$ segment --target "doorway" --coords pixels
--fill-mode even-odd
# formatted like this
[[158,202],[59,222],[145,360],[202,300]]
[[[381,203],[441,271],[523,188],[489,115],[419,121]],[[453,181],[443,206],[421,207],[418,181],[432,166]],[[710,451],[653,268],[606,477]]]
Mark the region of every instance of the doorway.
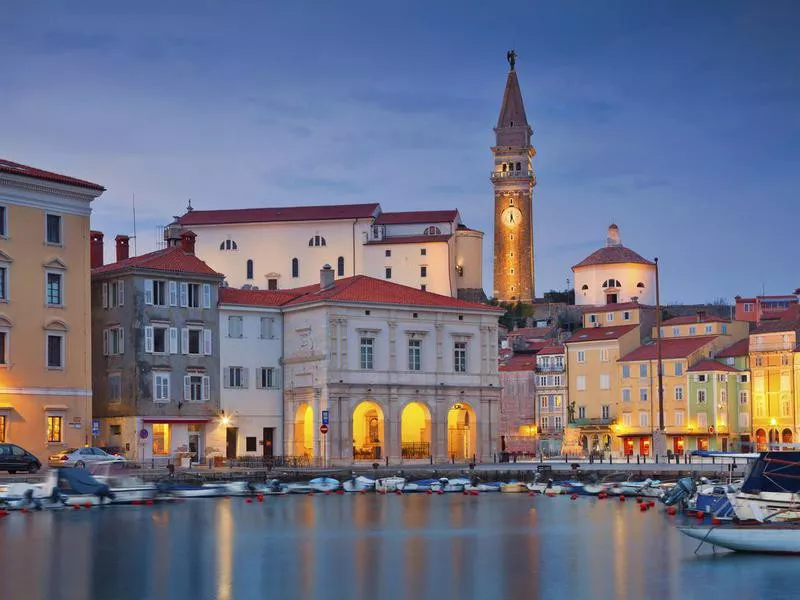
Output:
[[202,442],[203,424],[191,423],[188,426],[188,446],[192,462],[201,462],[203,455],[203,450],[204,450]]
[[270,458],[274,456],[273,441],[274,443],[274,432],[275,428],[264,427],[262,436],[263,458]]
[[238,427],[226,427],[226,459],[235,459],[237,455]]

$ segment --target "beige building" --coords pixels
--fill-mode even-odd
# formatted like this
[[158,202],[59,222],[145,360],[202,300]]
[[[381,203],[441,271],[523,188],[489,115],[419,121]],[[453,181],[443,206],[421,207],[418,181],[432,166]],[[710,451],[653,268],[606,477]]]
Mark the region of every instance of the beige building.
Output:
[[90,203],[105,191],[100,185],[0,159],[0,367],[3,371],[0,386],[0,440],[17,444],[34,453],[44,462],[48,455],[66,448],[91,443],[91,379],[89,222]]

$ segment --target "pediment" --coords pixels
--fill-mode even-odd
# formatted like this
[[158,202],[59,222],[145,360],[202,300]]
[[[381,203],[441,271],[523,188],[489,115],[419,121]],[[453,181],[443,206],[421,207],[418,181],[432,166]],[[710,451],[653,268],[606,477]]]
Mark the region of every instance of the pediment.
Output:
[[68,331],[69,327],[67,323],[62,320],[58,319],[52,319],[46,323],[45,328],[46,330],[55,331]]
[[1,250],[0,251],[0,262],[13,262],[13,259],[7,254]]
[[9,328],[13,327],[13,322],[5,315],[0,313],[0,327],[5,328]]
[[66,270],[67,268],[66,264],[58,258],[56,258],[44,263],[44,267],[48,269],[53,269]]

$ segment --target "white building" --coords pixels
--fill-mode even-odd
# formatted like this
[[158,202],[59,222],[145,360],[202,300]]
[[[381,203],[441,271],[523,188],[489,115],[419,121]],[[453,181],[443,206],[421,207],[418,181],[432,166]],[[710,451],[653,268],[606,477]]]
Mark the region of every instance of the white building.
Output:
[[[391,461],[433,458],[438,461],[471,459],[490,460],[498,450],[500,389],[497,368],[497,330],[499,309],[435,294],[360,275],[336,280],[332,269],[326,265],[316,286],[294,291],[298,296],[282,305],[284,324],[284,446],[286,455],[304,455],[337,461],[376,460],[388,456]],[[320,433],[324,410],[329,420],[327,434]]]
[[198,254],[216,270],[225,274],[229,285],[237,288],[248,284],[261,289],[289,289],[318,283],[318,267],[326,263],[333,266],[336,278],[365,275],[444,295],[478,300],[482,298],[482,233],[464,226],[457,210],[383,213],[377,203],[367,204],[221,210],[190,210],[179,219],[180,224],[198,233]]
[[221,422],[209,444],[228,458],[247,457],[269,458],[283,453],[283,404],[282,379],[283,327],[279,305],[294,297],[279,291],[262,291],[221,288],[219,292],[221,395]]
[[656,305],[656,264],[644,258],[632,250],[622,245],[617,225],[613,224],[608,229],[607,245],[597,250],[572,268],[574,276],[575,304],[580,305],[599,305],[625,303],[635,301],[644,305]]

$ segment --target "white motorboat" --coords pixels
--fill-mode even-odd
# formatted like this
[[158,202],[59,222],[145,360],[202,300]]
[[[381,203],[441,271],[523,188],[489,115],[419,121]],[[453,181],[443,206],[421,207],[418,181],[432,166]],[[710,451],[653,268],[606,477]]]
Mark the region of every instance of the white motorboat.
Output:
[[525,483],[517,481],[513,481],[509,482],[500,484],[500,491],[503,493],[524,493],[529,491],[527,486]]
[[659,498],[664,495],[664,491],[659,480],[653,480],[649,478],[643,481],[628,481],[616,483],[607,490],[610,495],[622,495],[631,497],[640,496],[638,497]]
[[338,490],[340,486],[340,482],[336,479],[325,477],[321,477],[310,480],[308,484],[313,492],[328,493]]
[[159,492],[158,487],[153,483],[145,482],[139,478],[127,476],[95,476],[98,482],[108,485],[111,491],[112,497],[112,503],[119,504],[144,502],[155,499]]
[[362,476],[358,476],[344,482],[342,486],[345,492],[354,492],[371,491],[375,489],[376,482],[372,479]]
[[380,493],[386,493],[399,491],[403,491],[406,486],[406,479],[401,477],[388,477],[386,478],[380,478],[375,480],[375,490]]
[[286,484],[286,488],[289,493],[296,494],[306,494],[311,493],[314,491],[308,482],[294,482]]
[[430,484],[430,490],[435,493],[458,493],[463,492],[466,486],[470,484],[469,480],[459,478],[457,479],[440,478],[438,481],[435,481]]
[[288,485],[282,483],[277,479],[273,479],[265,483],[256,483],[251,485],[254,494],[259,495],[284,495],[289,493]]
[[501,490],[502,482],[487,482],[485,483],[480,483],[473,487],[468,489],[474,489],[480,492],[498,492]]
[[681,526],[677,529],[683,534],[706,543],[735,551],[748,552],[794,554],[800,553],[800,524],[778,523],[752,525],[730,524],[703,526]]
[[160,493],[179,498],[199,498],[220,497],[232,495],[228,484],[211,484],[207,483],[201,485],[181,484],[174,483],[170,484],[165,484],[161,483],[158,488]]
[[739,490],[726,494],[736,516],[740,520],[775,521],[789,521],[800,519],[800,452],[794,451],[763,452],[751,466]]
[[554,484],[552,478],[547,481],[539,481],[527,484],[527,489],[531,492],[543,494],[552,494],[559,495],[563,493],[563,489],[562,486]]

